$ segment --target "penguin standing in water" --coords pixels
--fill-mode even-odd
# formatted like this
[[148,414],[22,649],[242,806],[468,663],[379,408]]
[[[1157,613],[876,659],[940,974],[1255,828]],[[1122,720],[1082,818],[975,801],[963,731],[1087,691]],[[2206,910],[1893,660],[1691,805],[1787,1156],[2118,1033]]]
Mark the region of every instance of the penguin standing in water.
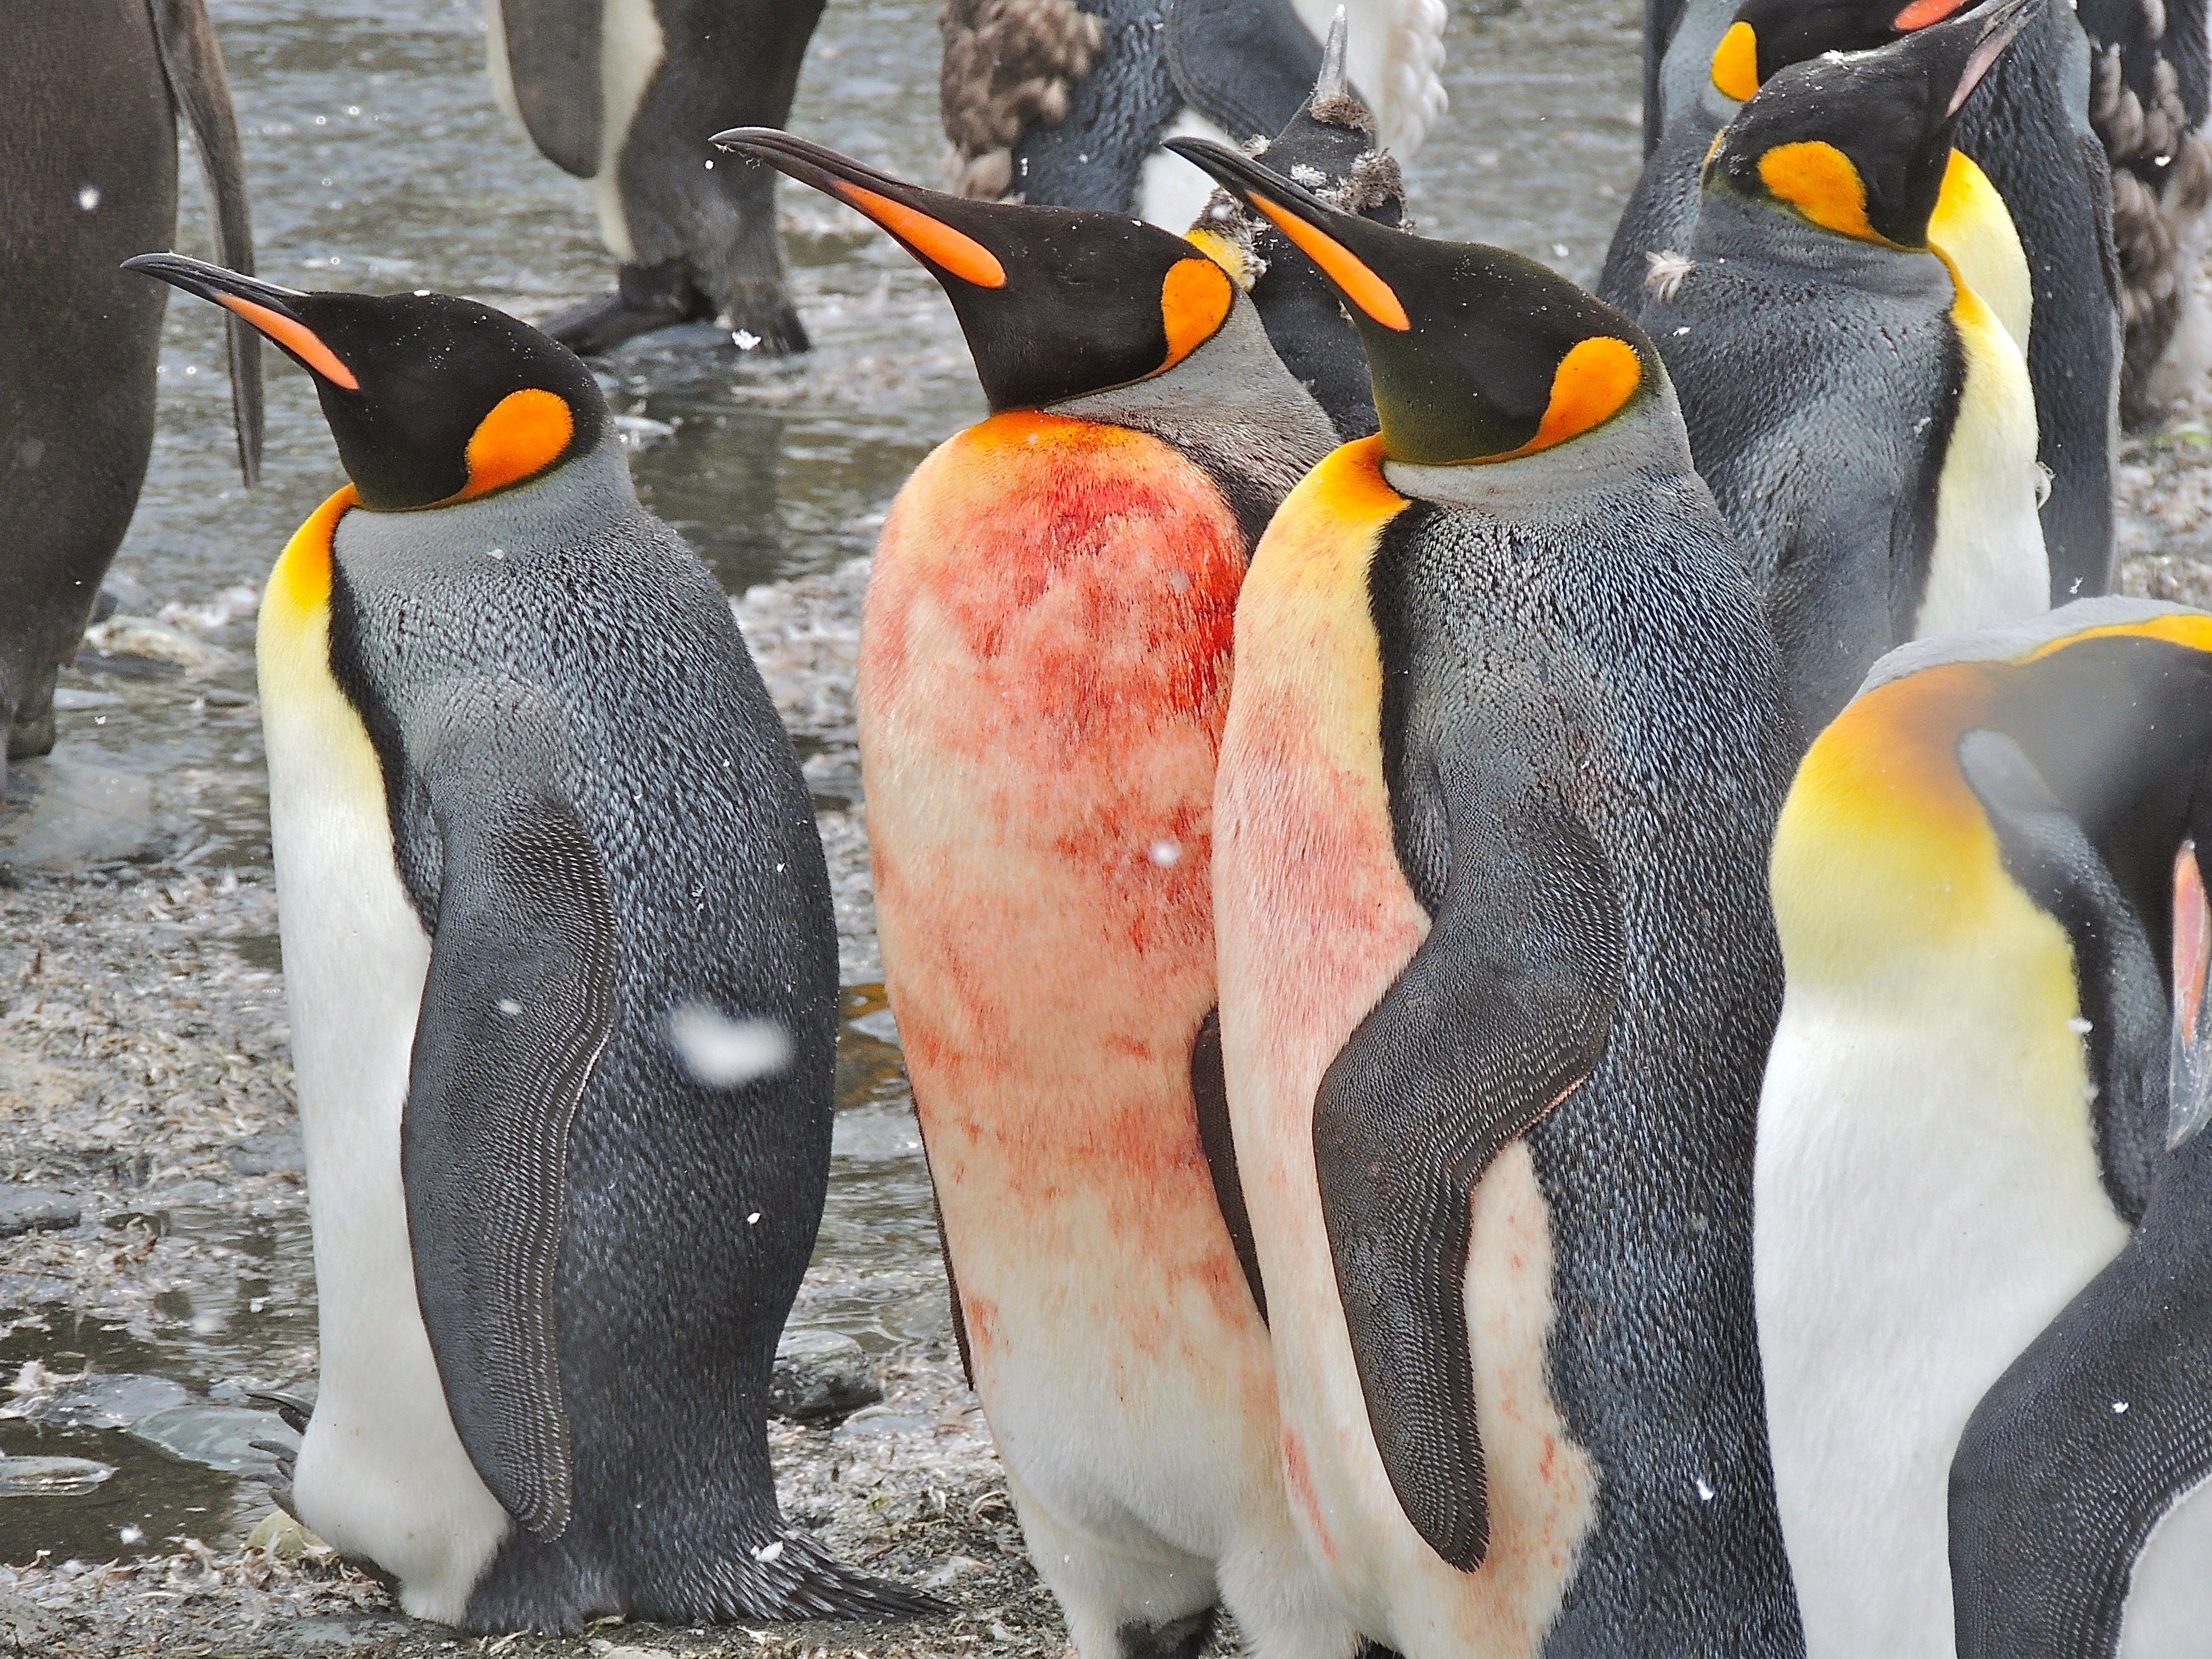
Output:
[[1753,1115],[1781,972],[1758,874],[1792,754],[1777,653],[1718,511],[1695,471],[1659,357],[1633,324],[1541,267],[1499,250],[1413,239],[1340,212],[1223,146],[1175,146],[1274,222],[1336,285],[1371,359],[1380,435],[1337,449],[1284,503],[1257,552],[1237,611],[1237,673],[1216,780],[1213,872],[1227,1101],[1275,1348],[1285,1474],[1305,1540],[1367,1637],[1413,1659],[1654,1653],[1765,1659],[1801,1650],[1767,1465],[1749,1294]]
[[1693,456],[1735,533],[1739,550],[1766,599],[1805,738],[1819,732],[1884,652],[1917,636],[2026,618],[2048,609],[2049,577],[2038,511],[2037,428],[2031,384],[2018,344],[1948,255],[1929,246],[1929,225],[1950,161],[1952,127],[1965,101],[2039,0],[2008,0],[1995,9],[1923,30],[1877,52],[1822,58],[1777,71],[1723,132],[1711,153],[1687,263],[1642,313],[1679,392]]
[[[1291,118],[1316,81],[1324,35],[1339,0],[950,0],[940,20],[946,42],[940,94],[945,129],[959,160],[961,194],[1130,212],[1179,232],[1202,211],[1208,191],[1203,181],[1156,149],[1164,137],[1197,135],[1241,143],[1268,139]],[[1352,0],[1348,77],[1376,114],[1382,144],[1409,159],[1447,103],[1441,76],[1447,13],[1442,0]]]
[[605,244],[621,263],[616,290],[545,319],[544,331],[578,352],[601,353],[650,330],[720,317],[767,353],[805,351],[809,338],[787,296],[771,173],[736,158],[714,156],[706,136],[736,124],[779,125],[787,118],[823,0],[486,0],[490,72],[496,99],[548,159],[588,184]]
[[863,620],[857,703],[881,948],[939,1210],[961,1352],[995,1438],[1035,1566],[1059,1600],[1082,1659],[1182,1659],[1203,1650],[1218,1604],[1261,1659],[1348,1659],[1357,1639],[1300,1547],[1280,1473],[1272,1361],[1222,1097],[1208,867],[1214,757],[1228,691],[1232,616],[1248,555],[1280,499],[1335,441],[1324,413],[1276,359],[1251,305],[1221,267],[1183,240],[1129,216],[968,200],[920,189],[781,132],[720,136],[872,219],[924,264],[953,301],[994,414],[940,447],[902,488],[881,533]]
[[[2121,295],[2111,230],[2111,172],[2086,106],[2090,46],[2073,6],[2039,0],[1983,86],[1960,112],[1928,239],[1953,259],[2026,353],[2037,407],[2039,459],[2052,477],[2039,514],[2049,553],[2051,603],[2099,595],[2111,586],[2114,553],[2113,499]],[[1662,289],[1692,240],[1700,168],[1715,134],[1777,70],[1832,52],[1875,49],[1942,23],[1959,29],[1972,11],[1965,0],[1829,0],[1817,5],[1780,0],[1690,0],[1660,58],[1647,39],[1646,166],[1610,248],[1599,294],[1640,317],[1647,278]]]
[[[320,1391],[296,1460],[295,1512],[321,1538],[392,1575],[408,1612],[476,1631],[567,1630],[604,1614],[667,1621],[898,1615],[934,1604],[848,1570],[779,1522],[764,1428],[771,1356],[817,1235],[831,1132],[836,949],[823,859],[799,765],[718,588],[692,551],[640,507],[595,380],[578,359],[519,321],[459,298],[294,292],[170,254],[130,264],[248,320],[311,373],[350,481],[301,527],[270,577],[257,638],[285,979],[307,1155],[321,1323]],[[733,1020],[768,1054],[749,1073],[729,1063]]]
[[[2202,1474],[2203,1370],[2149,1374],[2163,1355],[2199,1352],[2204,1234],[2175,1228],[2201,1199],[2160,1183],[2191,1182],[2202,1152],[2166,1153],[2171,1132],[2197,1126],[2169,1108],[2170,1006],[2160,964],[2178,954],[2201,985],[2199,918],[2170,901],[2185,844],[2212,830],[2212,617],[2167,605],[2111,598],[2008,629],[1923,641],[1890,654],[1806,756],[1778,825],[1771,879],[1788,976],[1759,1116],[1754,1262],[1776,1486],[1812,1659],[2105,1656],[2126,1621],[2130,1561],[2176,1494]],[[2187,1563],[2179,1605],[2199,1609],[2185,1647],[2119,1647],[2130,1656],[2203,1651],[2203,1559]]]
[[[242,159],[219,46],[203,0],[46,0],[0,11],[0,810],[4,810],[8,762],[48,753],[57,738],[52,699],[57,669],[74,653],[109,565],[132,517],[152,448],[165,291],[119,273],[118,262],[137,250],[173,240],[178,213],[177,115],[192,129],[213,211],[215,246],[224,262],[251,270],[253,255]],[[258,335],[236,320],[228,327],[229,372],[240,465],[249,486],[258,477],[263,422]]]
[[[1341,440],[1370,436],[1377,428],[1365,358],[1352,325],[1326,279],[1264,216],[1250,212],[1230,191],[1216,189],[1188,236],[1231,270],[1252,299],[1279,359],[1321,404]],[[1274,172],[1300,179],[1328,204],[1395,228],[1405,223],[1403,178],[1395,158],[1378,145],[1373,116],[1351,88],[1346,75],[1347,18],[1340,6],[1331,23],[1322,69],[1311,94],[1286,125],[1259,151]]]

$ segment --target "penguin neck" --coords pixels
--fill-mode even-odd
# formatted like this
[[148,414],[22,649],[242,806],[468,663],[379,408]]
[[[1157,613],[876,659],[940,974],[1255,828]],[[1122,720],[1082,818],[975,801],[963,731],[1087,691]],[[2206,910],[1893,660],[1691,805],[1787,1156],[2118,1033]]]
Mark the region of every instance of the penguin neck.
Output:
[[1137,430],[1159,439],[1200,464],[1224,487],[1254,546],[1280,499],[1339,442],[1335,428],[1311,393],[1282,366],[1248,296],[1239,290],[1221,327],[1181,362],[1146,380],[1055,402],[1041,412]]
[[1682,417],[1671,383],[1662,374],[1632,398],[1628,406],[1602,424],[1562,443],[1506,460],[1437,465],[1384,459],[1381,471],[1391,487],[1407,498],[1520,523],[1571,520],[1587,514],[1599,501],[1650,498],[1655,487],[1687,486],[1711,504],[1710,494],[1695,473]]
[[1948,270],[1933,251],[1887,246],[1823,229],[1781,204],[1748,199],[1726,186],[1716,185],[1701,191],[1691,247],[1692,264],[1735,263],[1784,268],[1815,276],[1823,282],[1877,294],[1926,299],[1948,310],[1954,295]]
[[641,513],[620,442],[609,422],[594,447],[513,487],[469,500],[401,512],[378,512],[360,507],[347,514],[339,529],[339,545],[350,567],[362,559],[419,557],[428,549],[437,556],[458,556],[463,548],[473,560],[508,560],[532,546],[573,544],[588,538],[611,520]]

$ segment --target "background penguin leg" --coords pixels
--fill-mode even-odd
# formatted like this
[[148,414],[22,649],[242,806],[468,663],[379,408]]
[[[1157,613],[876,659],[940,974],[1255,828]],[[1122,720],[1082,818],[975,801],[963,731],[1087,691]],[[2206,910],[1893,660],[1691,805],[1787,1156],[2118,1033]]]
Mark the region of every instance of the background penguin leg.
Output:
[[[1159,1540],[1146,1540],[1149,1547],[1133,1547],[1136,1540],[1109,1540],[1092,1529],[1066,1523],[1009,1471],[1008,1481],[1033,1565],[1061,1607],[1076,1653],[1083,1659],[1194,1659],[1211,1635],[1218,1593],[1211,1564]],[[1106,1497],[1099,1507],[1110,1514],[1113,1500]]]

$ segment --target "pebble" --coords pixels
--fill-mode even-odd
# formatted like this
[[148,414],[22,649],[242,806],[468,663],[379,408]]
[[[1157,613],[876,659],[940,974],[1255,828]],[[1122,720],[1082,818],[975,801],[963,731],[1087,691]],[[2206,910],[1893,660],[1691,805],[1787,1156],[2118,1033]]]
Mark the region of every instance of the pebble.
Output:
[[166,1377],[119,1372],[67,1378],[49,1390],[28,1395],[7,1413],[33,1423],[58,1428],[122,1428],[188,1404],[191,1397],[185,1387]]
[[74,1497],[90,1492],[114,1475],[113,1467],[89,1460],[66,1456],[0,1455],[0,1497]]
[[70,1195],[33,1188],[0,1187],[0,1237],[12,1237],[31,1231],[64,1229],[76,1226],[82,1218],[81,1201]]
[[267,1473],[274,1468],[272,1456],[249,1443],[256,1439],[286,1443],[295,1437],[275,1413],[237,1406],[189,1404],[149,1416],[129,1427],[130,1435],[182,1461],[228,1472]]
[[779,1343],[770,1380],[770,1408],[779,1416],[802,1421],[844,1417],[884,1399],[884,1389],[867,1355],[852,1338],[828,1329],[786,1329]]

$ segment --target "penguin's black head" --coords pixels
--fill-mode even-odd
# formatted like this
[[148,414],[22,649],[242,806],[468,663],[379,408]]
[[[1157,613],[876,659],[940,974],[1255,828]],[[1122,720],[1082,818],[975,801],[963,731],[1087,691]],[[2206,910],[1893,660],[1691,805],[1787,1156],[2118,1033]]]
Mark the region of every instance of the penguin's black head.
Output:
[[1235,302],[1235,286],[1222,267],[1177,236],[1129,216],[1075,209],[969,200],[915,186],[778,130],[742,127],[718,134],[714,143],[769,164],[862,213],[890,234],[934,276],[952,301],[993,411],[1036,408],[1147,378],[1173,367],[1220,330]]
[[1762,84],[1784,68],[1833,52],[1852,52],[1874,49],[1949,18],[1969,4],[1969,0],[1745,0],[1715,53],[1711,68],[1711,82],[1724,95],[1739,101],[1747,101]]
[[1659,379],[1658,357],[1648,340],[1628,319],[1540,265],[1501,249],[1419,238],[1337,210],[1237,151],[1210,141],[1178,138],[1167,144],[1271,221],[1326,276],[1354,321],[1369,362],[1384,454],[1401,463],[1443,465],[1503,460],[1551,447],[1607,422]]
[[501,312],[467,300],[428,292],[389,296],[292,290],[176,254],[148,254],[127,260],[125,265],[222,307],[248,322],[312,374],[343,465],[363,506],[374,510],[404,510],[470,499],[532,477],[598,445],[605,423],[604,397],[582,362],[548,337]]
[[1854,239],[1899,248],[1923,249],[1950,159],[1952,134],[1964,102],[2045,0],[1994,0],[1977,11],[1928,27],[1874,51],[1825,56],[1781,69],[1763,84],[1718,137],[1705,165],[1704,185],[1784,205],[1823,228]]

